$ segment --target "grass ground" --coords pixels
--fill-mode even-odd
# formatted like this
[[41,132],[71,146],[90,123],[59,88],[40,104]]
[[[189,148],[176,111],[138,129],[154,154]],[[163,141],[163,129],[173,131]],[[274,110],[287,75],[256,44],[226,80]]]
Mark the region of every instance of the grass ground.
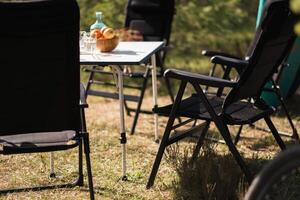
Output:
[[[194,141],[183,141],[169,148],[167,156],[163,158],[154,187],[146,191],[145,186],[157,151],[158,145],[154,142],[152,116],[146,115],[141,115],[135,135],[128,135],[127,154],[128,181],[120,181],[121,171],[121,157],[118,130],[119,126],[118,101],[91,97],[88,99],[89,107],[86,112],[88,130],[90,134],[92,166],[96,199],[129,199],[134,200],[143,199],[238,199],[242,197],[247,187],[243,182],[243,178],[238,168],[228,152],[226,146],[220,144],[206,145],[205,150],[201,154],[196,168],[187,165],[188,156]],[[0,163],[0,188],[22,185],[31,185],[66,181],[76,177],[77,150],[55,153],[55,166],[57,178],[53,179],[49,178],[49,153],[11,156],[1,156]],[[261,164],[273,157],[279,150],[269,133],[262,132],[249,127],[245,127],[238,149],[242,152],[248,163],[254,166],[253,169],[259,168]],[[61,189],[33,192],[11,193],[0,197],[2,199],[88,199],[89,195],[87,186],[85,181],[85,186],[69,189]],[[275,125],[281,130],[290,130],[287,121],[279,114],[274,117]],[[160,116],[159,121],[159,132],[161,137],[167,119]],[[299,131],[300,126],[298,114],[294,108],[293,114],[296,125]],[[150,109],[151,105],[151,97],[148,93],[144,105]],[[167,97],[160,97],[159,101],[160,106],[170,101]],[[132,117],[126,117],[127,133],[131,125]],[[234,197],[227,194],[223,191],[231,191],[235,193]],[[217,135],[216,129],[212,126],[210,133]],[[265,125],[260,121],[259,125]],[[291,104],[297,100],[293,99]]]

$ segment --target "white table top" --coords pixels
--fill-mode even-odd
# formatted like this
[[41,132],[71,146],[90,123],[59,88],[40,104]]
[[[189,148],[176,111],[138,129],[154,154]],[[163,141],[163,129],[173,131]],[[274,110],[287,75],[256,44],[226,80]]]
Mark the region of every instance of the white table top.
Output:
[[120,42],[117,47],[116,49],[115,49],[111,52],[105,53],[97,52],[92,55],[87,53],[81,52],[80,55],[80,64],[85,65],[130,65],[141,64],[147,61],[148,58],[156,52],[163,48],[164,46],[164,42],[154,42],[150,41],[148,42]]

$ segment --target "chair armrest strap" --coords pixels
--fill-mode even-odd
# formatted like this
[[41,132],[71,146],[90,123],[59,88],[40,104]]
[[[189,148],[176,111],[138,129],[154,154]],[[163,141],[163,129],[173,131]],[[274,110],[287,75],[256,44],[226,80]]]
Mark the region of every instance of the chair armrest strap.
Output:
[[213,87],[232,87],[237,84],[235,83],[237,82],[214,77],[208,76],[195,73],[189,72],[173,69],[169,69],[165,71],[164,76],[189,82],[197,83],[198,84],[205,85]]
[[206,50],[202,50],[202,55],[209,57],[218,56],[222,56],[230,58],[241,59],[242,59],[242,58],[229,54],[221,52],[213,51]]
[[87,101],[86,103],[85,93],[85,89],[83,84],[81,82],[80,84],[80,100],[79,105],[84,108],[87,108],[88,106]]
[[238,71],[246,67],[247,65],[248,67],[248,61],[234,58],[231,58],[223,56],[213,56],[211,59],[211,61],[212,63],[224,65],[236,68],[238,69]]

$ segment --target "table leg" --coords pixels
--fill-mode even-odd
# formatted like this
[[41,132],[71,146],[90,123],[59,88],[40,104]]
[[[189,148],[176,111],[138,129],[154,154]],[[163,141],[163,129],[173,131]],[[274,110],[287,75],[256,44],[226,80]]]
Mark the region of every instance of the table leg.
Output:
[[120,118],[120,139],[122,158],[122,180],[127,180],[126,171],[126,135],[125,126],[124,107],[124,103],[123,84],[123,72],[120,66],[113,66],[113,68],[117,71],[118,75],[118,81],[119,99]]
[[[157,106],[157,79],[156,62],[156,56],[154,53],[151,57],[152,73],[152,80],[153,98],[153,107],[156,108]],[[159,143],[158,132],[158,114],[154,113],[154,126],[155,142],[158,143]]]
[[52,152],[50,152],[50,177],[53,178],[57,175],[55,175],[54,166],[54,153]]

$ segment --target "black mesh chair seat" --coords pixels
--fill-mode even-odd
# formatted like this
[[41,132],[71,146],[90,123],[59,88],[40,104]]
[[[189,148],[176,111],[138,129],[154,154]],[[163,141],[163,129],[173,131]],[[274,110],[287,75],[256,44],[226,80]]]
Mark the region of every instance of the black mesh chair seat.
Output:
[[[231,125],[252,123],[262,118],[266,115],[271,114],[274,110],[269,107],[264,110],[256,107],[251,103],[243,101],[238,102],[234,103],[228,107],[225,113],[228,114],[224,118],[227,122],[227,123]],[[181,102],[178,109],[177,116],[206,120],[213,120],[198,96],[195,94],[190,97],[183,100]],[[208,100],[210,104],[214,109],[217,114],[222,114],[222,107],[224,98],[213,96],[208,96]],[[164,116],[169,116],[173,104],[171,104],[166,106],[157,108],[153,110],[154,112]]]
[[0,143],[1,147],[0,149],[0,153],[5,154],[19,153],[23,153],[37,151],[37,152],[63,150],[72,148],[78,145],[78,139],[76,139],[76,131],[62,131],[60,132],[46,132],[30,133],[24,134],[10,135],[0,136]]

